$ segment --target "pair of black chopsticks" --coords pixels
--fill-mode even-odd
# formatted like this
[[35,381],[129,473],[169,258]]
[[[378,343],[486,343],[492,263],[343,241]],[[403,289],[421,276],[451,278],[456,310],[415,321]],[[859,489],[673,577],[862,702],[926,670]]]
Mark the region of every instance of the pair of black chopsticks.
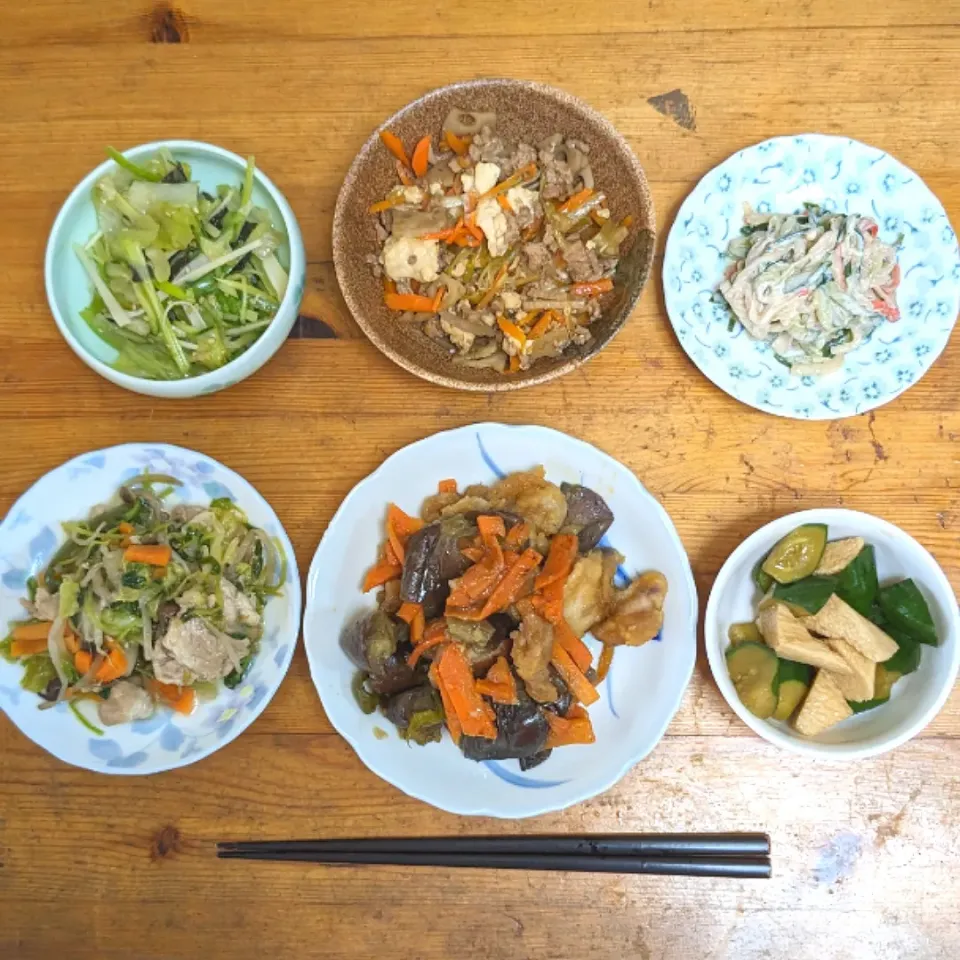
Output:
[[681,834],[412,838],[224,842],[217,845],[218,858],[229,859],[292,861],[332,864],[364,864],[482,868],[740,878],[770,878],[771,872],[769,836],[755,834]]

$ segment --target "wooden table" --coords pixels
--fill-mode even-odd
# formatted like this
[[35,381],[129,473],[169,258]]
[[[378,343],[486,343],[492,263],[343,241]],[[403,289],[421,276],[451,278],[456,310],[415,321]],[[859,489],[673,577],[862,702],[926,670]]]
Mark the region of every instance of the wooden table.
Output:
[[[736,149],[773,135],[810,130],[850,135],[886,149],[920,173],[960,223],[960,126],[957,122],[960,2],[943,0],[836,3],[832,0],[532,1],[485,5],[425,0],[259,3],[254,0],[187,0],[182,7],[139,0],[4,0],[0,54],[0,509],[46,471],[81,451],[131,440],[167,441],[202,450],[242,473],[270,500],[291,535],[304,571],[329,518],[348,490],[397,448],[435,431],[480,420],[544,423],[592,442],[629,465],[669,510],[689,551],[703,602],[720,563],[745,535],[780,514],[837,504],[878,513],[917,537],[960,585],[957,440],[960,435],[960,338],[908,394],[873,414],[835,423],[797,423],[756,413],[713,388],[684,356],[667,323],[657,271],[625,332],[595,361],[560,381],[516,395],[475,396],[440,389],[407,375],[367,343],[343,307],[330,261],[331,217],[338,186],[356,150],[381,119],[428,88],[467,76],[510,75],[554,83],[585,98],[610,118],[631,142],[653,182],[661,244],[680,202],[701,175]],[[64,766],[0,720],[0,957],[181,958],[205,957],[602,958],[953,958],[960,947],[960,777],[960,694],[922,735],[890,755],[848,767],[813,763],[777,751],[751,734],[720,699],[702,655],[682,708],[656,751],[607,794],[564,813],[516,824],[457,819],[406,798],[368,772],[326,721],[299,650],[289,676],[261,719],[233,745],[183,771],[145,778],[108,778]],[[309,254],[309,286],[296,332],[266,369],[230,391],[189,402],[166,402],[122,392],[86,368],[61,341],[45,301],[41,267],[47,231],[68,190],[102,158],[102,148],[177,136],[207,140],[255,156],[296,208]],[[769,829],[777,876],[767,883],[221,863],[213,857],[217,837],[687,829]]]

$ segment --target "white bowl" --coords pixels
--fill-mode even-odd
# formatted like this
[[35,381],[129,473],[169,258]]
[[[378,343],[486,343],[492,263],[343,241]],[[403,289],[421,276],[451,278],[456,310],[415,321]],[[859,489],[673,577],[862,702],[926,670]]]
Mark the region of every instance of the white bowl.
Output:
[[0,708],[25,735],[62,761],[97,772],[113,774],[144,774],[160,772],[191,764],[221,748],[241,734],[262,712],[286,675],[296,644],[301,614],[300,582],[293,548],[272,508],[245,479],[211,458],[180,447],[163,444],[127,444],[80,455],[41,477],[12,507],[0,525],[0,624],[25,616],[19,599],[25,596],[25,580],[43,568],[63,539],[60,522],[86,517],[93,506],[108,499],[121,484],[144,470],[174,475],[184,483],[167,502],[207,503],[215,497],[231,497],[246,513],[250,521],[278,539],[287,559],[287,577],[281,596],[271,598],[264,608],[264,639],[244,683],[232,690],[222,687],[215,700],[200,703],[189,717],[161,708],[148,720],[104,728],[104,736],[95,736],[81,725],[63,702],[53,709],[39,710],[40,698],[20,688],[22,667],[0,658]]
[[[453,813],[514,818],[532,816],[563,808],[604,792],[656,746],[679,705],[694,666],[698,607],[694,582],[685,550],[665,510],[626,467],[590,445],[543,427],[479,424],[437,434],[396,452],[348,495],[331,522],[314,557],[309,573],[304,635],[311,674],[329,719],[371,770],[409,795]],[[361,583],[383,536],[383,521],[389,501],[414,514],[441,479],[455,477],[461,489],[472,483],[489,483],[505,473],[532,467],[542,463],[550,480],[583,483],[604,496],[616,517],[607,538],[625,557],[627,575],[653,568],[663,571],[669,583],[662,637],[639,648],[618,648],[610,673],[600,688],[601,699],[589,709],[598,741],[593,745],[561,748],[535,769],[522,774],[516,761],[476,763],[465,758],[445,733],[443,742],[415,748],[400,739],[390,722],[378,714],[364,716],[350,692],[354,668],[338,644],[342,628],[360,611],[374,607],[373,594],[362,594]],[[596,655],[600,644],[589,641]]]
[[[716,578],[706,609],[704,628],[707,655],[716,682],[731,708],[753,731],[770,742],[802,755],[835,760],[856,760],[890,751],[915,736],[936,716],[952,690],[960,664],[960,615],[951,585],[936,561],[916,540],[892,524],[869,514],[845,509],[815,509],[783,516],[752,534],[730,555]],[[749,712],[737,696],[724,659],[728,645],[727,628],[733,623],[753,620],[760,594],[751,577],[754,566],[780,539],[796,527],[808,523],[828,524],[830,540],[857,535],[874,546],[880,583],[912,577],[928,601],[940,641],[937,647],[923,645],[919,669],[896,682],[889,703],[852,717],[813,738],[802,736],[785,723],[759,719]]]
[[[79,314],[90,302],[93,288],[75,253],[74,244],[84,245],[98,229],[91,194],[95,182],[115,164],[109,158],[88,174],[70,194],[54,221],[45,254],[45,284],[48,301],[59,330],[72,349],[88,366],[113,383],[138,393],[157,397],[186,398],[215,392],[240,382],[264,365],[284,343],[297,317],[305,283],[305,250],[296,217],[283,195],[258,166],[254,178],[253,203],[269,210],[276,226],[281,226],[287,238],[277,255],[288,266],[289,284],[274,319],[259,339],[241,355],[219,369],[197,376],[175,381],[159,381],[133,376],[112,368],[117,355],[113,347],[98,338]],[[123,152],[133,161],[164,148],[191,165],[193,178],[210,191],[221,183],[242,183],[246,160],[231,152],[203,142],[184,140],[165,140],[142,145]]]

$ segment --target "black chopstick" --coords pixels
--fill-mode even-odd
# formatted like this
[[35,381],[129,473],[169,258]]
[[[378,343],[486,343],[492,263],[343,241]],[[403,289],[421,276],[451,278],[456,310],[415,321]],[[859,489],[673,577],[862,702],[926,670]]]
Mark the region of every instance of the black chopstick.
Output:
[[230,859],[308,862],[331,864],[367,864],[461,868],[514,869],[544,871],[637,874],[755,879],[765,879],[771,876],[770,859],[763,857],[738,858],[662,856],[658,857],[624,856],[464,853],[453,854],[434,852],[425,853],[405,852],[401,853],[332,851],[321,853],[304,850],[284,851],[219,849],[218,858]]
[[392,854],[413,853],[531,855],[669,856],[678,857],[768,857],[770,853],[769,836],[757,833],[735,834],[674,834],[562,836],[459,837],[338,839],[278,841],[238,841],[218,844],[218,849],[225,851],[336,853],[371,853]]

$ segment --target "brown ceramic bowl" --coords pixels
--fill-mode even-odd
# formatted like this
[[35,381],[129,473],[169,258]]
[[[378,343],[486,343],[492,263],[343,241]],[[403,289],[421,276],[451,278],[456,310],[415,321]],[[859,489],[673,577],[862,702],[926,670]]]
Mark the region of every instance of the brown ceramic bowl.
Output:
[[[653,202],[643,169],[624,139],[604,117],[569,93],[537,83],[508,79],[484,79],[457,83],[429,92],[397,112],[370,136],[352,164],[338,196],[333,225],[333,253],[336,272],[346,302],[362,330],[379,349],[405,369],[432,382],[459,389],[481,391],[512,390],[548,381],[571,371],[600,351],[626,322],[648,278],[654,256],[655,224]],[[375,218],[367,212],[370,205],[381,199],[397,182],[395,165],[379,139],[380,130],[388,129],[411,145],[426,132],[438,135],[447,113],[455,107],[474,112],[495,111],[498,131],[505,139],[535,143],[555,132],[583,140],[591,146],[591,164],[598,187],[603,189],[614,217],[635,216],[614,281],[614,290],[606,296],[604,314],[590,326],[594,338],[583,347],[571,347],[557,358],[541,358],[529,370],[510,375],[455,364],[443,347],[426,336],[416,324],[401,324],[383,302],[382,282],[374,277],[364,257],[376,251]]]

